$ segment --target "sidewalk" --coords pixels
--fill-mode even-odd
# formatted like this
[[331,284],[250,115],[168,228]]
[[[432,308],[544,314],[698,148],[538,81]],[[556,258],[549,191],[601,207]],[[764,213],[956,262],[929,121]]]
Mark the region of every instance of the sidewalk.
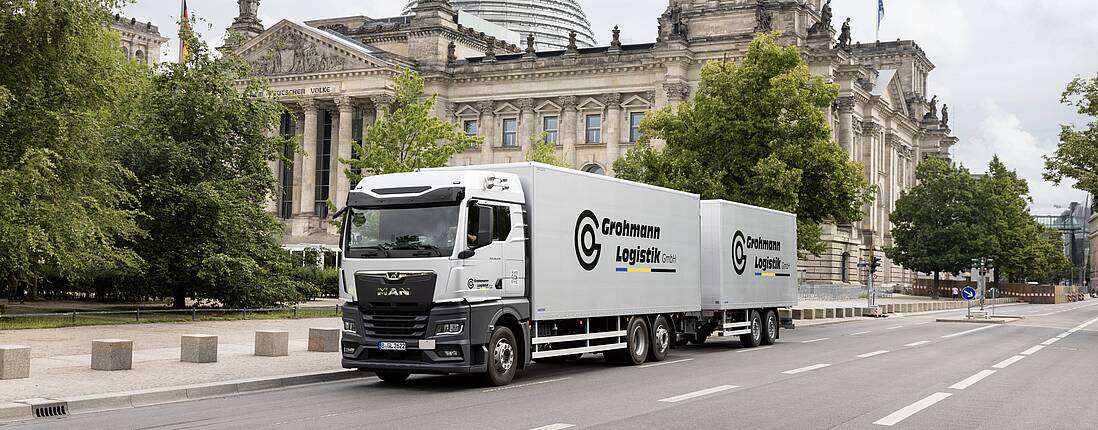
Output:
[[[871,318],[863,315],[867,309],[867,300],[863,298],[847,300],[800,300],[788,315],[795,319],[797,327],[805,327]],[[932,300],[926,297],[895,294],[891,297],[880,297],[876,299],[876,303],[882,315],[893,314],[935,312],[963,309],[967,308],[968,303],[962,300],[953,300],[949,298],[942,298],[938,300]],[[989,305],[993,301],[997,302],[997,306],[1007,306],[1012,303],[1016,303],[1016,299],[1010,298],[1001,298],[993,300],[988,300]]]
[[[0,331],[0,344],[31,346],[31,376],[27,379],[0,380],[0,403],[33,398],[56,398],[193,385],[251,378],[271,377],[312,372],[342,370],[340,352],[322,353],[308,351],[308,328],[343,328],[340,318],[316,319],[224,321],[212,322],[141,324],[114,326],[98,326],[29,330]],[[108,338],[133,340],[134,344],[133,369],[126,371],[95,371],[90,368],[91,340]],[[218,363],[198,364],[180,362],[180,336],[186,334],[207,334],[219,336]],[[289,357],[254,357],[254,334],[255,330],[287,330],[290,334]]]

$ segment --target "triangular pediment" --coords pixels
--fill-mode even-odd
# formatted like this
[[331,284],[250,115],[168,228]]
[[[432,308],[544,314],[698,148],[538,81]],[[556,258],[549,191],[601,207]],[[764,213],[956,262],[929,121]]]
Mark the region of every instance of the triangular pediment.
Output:
[[283,20],[239,47],[236,51],[263,76],[297,75],[383,68],[388,68],[394,66],[375,55],[383,53],[370,47],[331,33],[298,22]]
[[551,101],[545,101],[536,108],[535,107],[535,111],[540,113],[547,112],[557,112],[561,111],[561,106]]
[[880,97],[881,101],[890,108],[907,117],[907,106],[904,96],[903,98],[904,90],[898,71],[890,69],[880,70],[872,92],[874,96]]
[[623,107],[628,108],[646,108],[651,107],[651,103],[638,95],[634,95],[626,100],[622,105]]

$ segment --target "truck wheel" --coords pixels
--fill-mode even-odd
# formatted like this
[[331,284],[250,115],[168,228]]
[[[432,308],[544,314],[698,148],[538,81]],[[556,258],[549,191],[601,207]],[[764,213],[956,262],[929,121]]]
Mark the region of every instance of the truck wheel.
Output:
[[763,326],[761,342],[762,345],[773,345],[778,337],[779,324],[777,315],[774,310],[765,310],[765,316],[763,320]]
[[384,372],[380,371],[376,372],[376,376],[383,382],[393,384],[400,383],[406,380],[411,374],[404,372]]
[[493,330],[488,347],[489,356],[487,362],[486,382],[492,386],[501,386],[509,384],[514,378],[518,364],[518,350],[515,338],[511,330],[504,326],[498,326]]
[[650,335],[651,339],[648,357],[649,361],[657,362],[662,361],[667,357],[671,344],[671,337],[673,334],[666,318],[662,315],[655,318]]
[[750,333],[740,335],[740,341],[742,346],[746,348],[753,348],[759,346],[762,336],[762,322],[758,311],[752,309],[749,316],[749,323]]

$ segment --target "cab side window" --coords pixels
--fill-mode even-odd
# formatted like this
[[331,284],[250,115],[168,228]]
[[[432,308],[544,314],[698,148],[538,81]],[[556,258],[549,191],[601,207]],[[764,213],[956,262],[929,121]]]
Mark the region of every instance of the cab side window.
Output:
[[494,218],[495,222],[493,235],[493,239],[497,241],[506,241],[511,231],[511,220],[509,207],[503,206],[496,206],[494,209]]

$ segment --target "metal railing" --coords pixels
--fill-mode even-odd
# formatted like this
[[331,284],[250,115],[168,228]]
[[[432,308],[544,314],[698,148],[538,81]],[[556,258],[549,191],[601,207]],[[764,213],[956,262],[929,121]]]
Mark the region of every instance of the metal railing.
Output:
[[[831,285],[803,285],[798,285],[798,298],[804,300],[839,301],[844,301],[862,299],[866,298],[867,290],[865,287],[853,286]],[[877,298],[887,297],[891,297],[894,292],[892,286],[873,287]]]

